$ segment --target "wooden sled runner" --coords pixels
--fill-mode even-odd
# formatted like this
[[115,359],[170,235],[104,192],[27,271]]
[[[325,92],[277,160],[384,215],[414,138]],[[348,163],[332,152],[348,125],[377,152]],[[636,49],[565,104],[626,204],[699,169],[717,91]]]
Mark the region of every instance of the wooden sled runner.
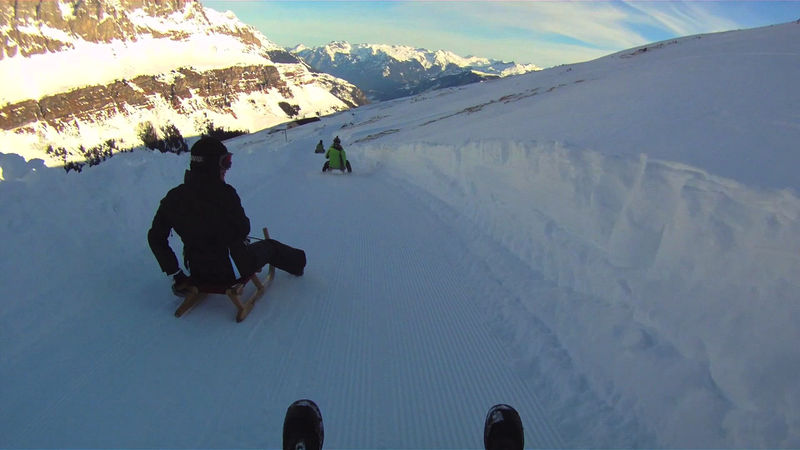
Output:
[[[180,317],[186,313],[210,294],[226,294],[237,309],[237,314],[236,318],[237,322],[242,322],[249,314],[255,303],[264,293],[273,280],[275,275],[275,267],[270,264],[266,276],[263,280],[258,277],[259,273],[255,273],[248,278],[241,279],[231,286],[190,286],[189,293],[175,312],[175,317]],[[256,289],[244,302],[242,299],[242,295],[248,282],[252,282]],[[264,239],[269,239],[269,234],[267,228],[263,228]]]

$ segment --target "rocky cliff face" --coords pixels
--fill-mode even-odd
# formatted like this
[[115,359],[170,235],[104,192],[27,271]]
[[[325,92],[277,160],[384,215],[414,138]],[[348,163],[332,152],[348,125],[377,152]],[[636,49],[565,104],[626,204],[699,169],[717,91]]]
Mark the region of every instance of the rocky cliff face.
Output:
[[[0,23],[7,24],[0,43],[0,58],[19,55],[24,57],[74,48],[75,37],[87,42],[108,43],[114,40],[135,41],[142,35],[179,40],[188,36],[185,30],[156,27],[143,23],[136,23],[130,16],[134,11],[151,18],[159,18],[166,21],[173,20],[176,13],[184,21],[198,20],[211,24],[200,2],[193,0],[83,0],[64,1],[49,0],[0,0]],[[265,45],[252,29],[244,25],[234,28],[211,25],[211,30],[234,36],[249,45],[258,46]]]
[[[134,25],[126,12],[140,9],[150,16],[166,18],[171,14],[184,9],[187,4],[193,4],[192,13],[202,14],[202,7],[190,0],[178,0],[151,2],[140,0],[121,0],[113,4],[95,0],[68,2],[45,0],[20,1],[16,0],[0,0],[0,22],[8,25],[4,31],[0,48],[0,58],[20,55],[24,57],[51,52],[57,52],[74,47],[73,43],[75,37],[88,42],[110,42],[115,39],[122,40],[136,40],[137,33],[145,31],[160,33],[156,30],[145,30]],[[46,27],[50,33],[43,33],[42,27]]]
[[[79,149],[113,139],[120,148],[142,145],[134,130],[143,122],[175,125],[186,138],[200,133],[199,124],[211,122],[230,129],[254,131],[299,117],[326,114],[367,103],[365,95],[350,83],[326,74],[312,72],[306,65],[230,14],[205,8],[195,0],[0,0],[0,150],[49,160],[46,150],[50,146],[66,148],[68,159],[81,159]],[[319,89],[329,93],[320,102]]]
[[[0,129],[21,132],[35,132],[35,125],[46,125],[62,132],[78,122],[100,122],[132,110],[154,109],[157,103],[167,104],[179,114],[192,114],[199,109],[219,111],[235,114],[233,105],[241,95],[277,90],[286,100],[292,100],[293,94],[287,83],[275,67],[267,66],[239,66],[222,69],[200,72],[187,68],[180,68],[173,72],[170,77],[141,75],[130,80],[119,80],[110,84],[85,87],[35,100],[26,100],[0,108]],[[353,87],[345,86],[343,92],[336,90],[346,107],[355,107],[366,102],[362,93]],[[204,108],[198,108],[200,101]]]

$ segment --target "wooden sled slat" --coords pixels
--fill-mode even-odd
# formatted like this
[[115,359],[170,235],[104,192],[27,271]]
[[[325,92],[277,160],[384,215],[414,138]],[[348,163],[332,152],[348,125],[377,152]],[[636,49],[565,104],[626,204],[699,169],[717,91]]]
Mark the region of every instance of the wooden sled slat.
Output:
[[198,288],[194,286],[189,287],[190,293],[186,296],[184,300],[174,313],[175,317],[180,317],[186,313],[190,310],[207,296],[208,294],[204,292],[200,292]]
[[[271,284],[275,276],[275,266],[269,265],[266,277],[262,280],[258,278],[258,273],[252,275],[247,280],[235,284],[226,289],[225,293],[237,309],[236,322],[243,322],[252,310],[256,301],[260,298]],[[175,312],[175,317],[180,317],[190,310],[210,293],[217,293],[202,290],[192,285],[190,293]],[[243,302],[241,297],[248,282],[252,282],[256,289],[255,292],[250,295],[247,300]],[[265,239],[269,239],[268,231],[266,227],[262,229]]]

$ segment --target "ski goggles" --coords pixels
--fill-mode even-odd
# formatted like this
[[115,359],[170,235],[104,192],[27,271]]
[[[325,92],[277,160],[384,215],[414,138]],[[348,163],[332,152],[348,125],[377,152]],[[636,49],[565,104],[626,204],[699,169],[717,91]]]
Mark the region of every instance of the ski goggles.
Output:
[[232,164],[232,153],[228,152],[220,156],[219,160],[219,164],[220,168],[227,170],[231,168]]

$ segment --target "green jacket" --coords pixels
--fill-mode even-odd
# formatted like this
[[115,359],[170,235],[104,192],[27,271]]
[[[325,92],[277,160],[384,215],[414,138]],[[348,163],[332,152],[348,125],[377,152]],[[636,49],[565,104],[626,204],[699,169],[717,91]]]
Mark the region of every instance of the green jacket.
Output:
[[334,169],[344,169],[346,166],[346,151],[342,148],[338,149],[333,146],[331,146],[328,150],[325,156],[329,161],[329,168]]

